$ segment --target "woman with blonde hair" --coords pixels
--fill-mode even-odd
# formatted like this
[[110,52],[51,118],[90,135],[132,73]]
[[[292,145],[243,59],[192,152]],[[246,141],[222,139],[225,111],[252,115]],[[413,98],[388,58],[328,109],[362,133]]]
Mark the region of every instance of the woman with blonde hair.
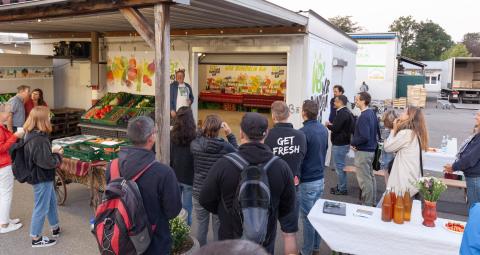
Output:
[[46,216],[50,224],[53,237],[58,237],[60,233],[56,196],[54,187],[55,169],[61,162],[62,149],[56,148],[52,150],[52,146],[49,139],[49,135],[52,130],[49,117],[50,112],[48,108],[44,106],[38,106],[33,108],[23,127],[26,133],[24,143],[24,154],[26,167],[31,170],[32,175],[29,184],[33,185],[34,199],[34,206],[32,215],[30,235],[32,238],[32,247],[45,247],[55,245],[57,241],[41,235]]
[[391,188],[396,192],[402,192],[409,191],[412,197],[419,192],[412,182],[415,181],[422,176],[423,172],[421,158],[421,150],[427,150],[428,146],[428,135],[424,115],[421,109],[410,105],[393,123],[393,129],[384,144],[384,150],[389,153],[395,153],[395,157],[387,184],[387,188]]

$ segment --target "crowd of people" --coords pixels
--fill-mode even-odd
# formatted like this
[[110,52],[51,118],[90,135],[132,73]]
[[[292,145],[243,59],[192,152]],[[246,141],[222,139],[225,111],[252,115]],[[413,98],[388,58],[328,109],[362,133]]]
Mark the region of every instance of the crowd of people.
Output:
[[[275,101],[271,107],[271,117],[275,125],[269,129],[268,119],[262,113],[246,112],[241,119],[239,138],[235,136],[227,123],[218,115],[208,115],[198,128],[195,122],[191,106],[194,99],[189,85],[183,82],[184,73],[177,72],[176,92],[171,93],[171,116],[173,125],[171,129],[170,166],[158,162],[152,149],[156,141],[157,131],[153,120],[145,116],[134,118],[128,122],[127,135],[133,146],[120,148],[117,171],[125,179],[135,178],[148,221],[152,226],[150,243],[144,254],[169,254],[172,243],[168,221],[178,215],[182,207],[187,211],[187,224],[192,225],[194,214],[198,230],[194,235],[203,247],[198,254],[213,254],[227,245],[274,254],[277,227],[280,223],[285,254],[319,254],[321,238],[307,217],[314,204],[324,193],[324,173],[330,136],[333,165],[337,176],[337,185],[329,191],[334,195],[348,195],[348,188],[345,170],[347,155],[351,149],[355,154],[354,162],[358,184],[361,190],[361,201],[363,205],[376,206],[378,201],[373,165],[379,146],[383,141],[382,168],[387,171],[387,188],[397,191],[409,191],[412,196],[417,196],[418,191],[411,183],[423,175],[421,152],[428,149],[428,134],[422,109],[410,106],[400,115],[388,110],[380,120],[384,127],[383,133],[376,113],[370,108],[371,98],[368,92],[360,92],[355,97],[355,106],[361,113],[354,117],[342,86],[335,85],[329,118],[325,125],[318,120],[319,106],[313,100],[305,100],[302,105],[303,127],[298,130],[289,122],[290,110],[284,101]],[[18,153],[12,154],[14,167],[21,167],[14,162],[19,155],[24,157],[25,167],[31,171],[26,181],[33,186],[34,204],[30,229],[33,247],[53,246],[57,241],[41,235],[45,219],[49,221],[52,237],[58,237],[61,231],[57,210],[54,186],[55,169],[62,160],[62,148],[52,148],[48,135],[51,131],[48,109],[41,90],[30,91],[28,86],[19,86],[17,95],[0,108],[0,120],[8,126],[0,125],[0,234],[14,231],[23,226],[19,219],[11,219],[9,215],[13,191],[12,159],[8,151],[13,148]],[[473,207],[480,199],[480,111],[476,116],[476,129],[470,138],[462,145],[455,162],[444,167],[446,172],[463,171],[466,178],[469,204]],[[297,248],[297,235],[300,220],[303,226],[303,245]],[[264,247],[252,246],[248,243],[228,243],[229,239],[248,239]],[[207,239],[211,221],[214,241],[225,241],[208,244]],[[108,165],[106,173],[106,183],[112,183],[112,166]]]

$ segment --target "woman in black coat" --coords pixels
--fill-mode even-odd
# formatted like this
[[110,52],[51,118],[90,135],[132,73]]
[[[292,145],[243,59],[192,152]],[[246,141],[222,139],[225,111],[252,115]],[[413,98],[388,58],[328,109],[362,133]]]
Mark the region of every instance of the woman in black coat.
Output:
[[171,131],[171,142],[170,165],[174,170],[179,183],[182,196],[182,206],[188,213],[187,222],[191,227],[192,219],[192,188],[194,172],[193,161],[193,155],[190,149],[190,145],[196,136],[196,127],[192,112],[190,107],[184,107],[179,108],[176,114],[176,120]]

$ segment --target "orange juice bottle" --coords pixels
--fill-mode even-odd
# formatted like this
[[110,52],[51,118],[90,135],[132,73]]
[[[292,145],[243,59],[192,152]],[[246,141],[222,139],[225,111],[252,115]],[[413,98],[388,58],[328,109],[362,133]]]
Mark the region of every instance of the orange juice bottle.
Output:
[[412,203],[413,203],[412,199],[408,190],[407,190],[404,195],[403,197],[404,207],[404,220],[406,221],[410,221],[411,217]]
[[393,187],[391,188],[390,189],[390,194],[392,206],[391,208],[392,210],[392,219],[394,215],[394,209],[396,202],[396,195]]
[[387,189],[384,195],[384,197],[382,205],[382,221],[388,222],[392,221],[393,216],[392,214],[393,210],[392,212],[393,205],[390,191],[391,190]]
[[403,224],[404,222],[404,206],[402,196],[400,192],[397,197],[396,202],[394,208],[394,214],[393,221],[397,224]]

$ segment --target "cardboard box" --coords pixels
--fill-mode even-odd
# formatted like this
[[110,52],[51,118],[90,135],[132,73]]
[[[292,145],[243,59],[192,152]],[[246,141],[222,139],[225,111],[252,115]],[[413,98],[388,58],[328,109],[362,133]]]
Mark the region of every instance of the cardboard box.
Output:
[[452,86],[452,88],[464,88],[469,89],[467,88],[472,88],[472,81],[455,80],[454,79]]
[[473,81],[472,84],[472,88],[476,89],[480,89],[480,81]]

